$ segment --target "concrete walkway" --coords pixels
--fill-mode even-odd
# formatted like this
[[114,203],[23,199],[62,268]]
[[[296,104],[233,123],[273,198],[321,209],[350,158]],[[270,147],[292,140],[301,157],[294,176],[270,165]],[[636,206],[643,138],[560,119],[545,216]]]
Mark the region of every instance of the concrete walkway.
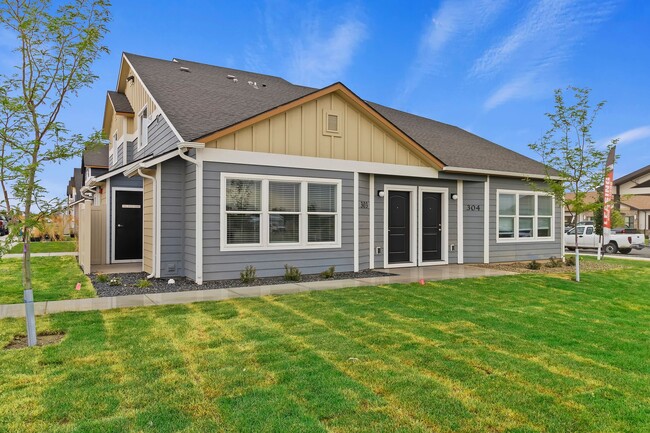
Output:
[[[108,297],[39,302],[34,303],[36,315],[40,315],[70,311],[81,311],[104,310],[127,307],[142,307],[159,305],[180,304],[209,301],[218,301],[227,299],[298,293],[310,291],[328,290],[399,283],[407,283],[416,282],[422,279],[429,281],[463,278],[470,278],[505,275],[510,275],[514,273],[466,265],[447,265],[413,268],[402,268],[382,270],[397,275],[366,278],[310,282],[220,289],[200,290],[190,291]],[[0,318],[15,317],[24,317],[25,309],[24,304],[0,304]]]
[[[51,252],[49,253],[31,253],[31,257],[46,257],[67,256],[78,256],[78,252]],[[5,258],[22,258],[23,256],[22,254],[18,253],[14,254],[6,254],[1,257]]]

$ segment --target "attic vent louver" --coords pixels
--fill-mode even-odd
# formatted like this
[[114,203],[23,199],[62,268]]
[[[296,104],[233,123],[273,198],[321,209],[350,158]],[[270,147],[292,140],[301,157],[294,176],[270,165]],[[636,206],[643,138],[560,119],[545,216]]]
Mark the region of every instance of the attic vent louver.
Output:
[[190,70],[188,67],[182,67],[181,65],[180,70],[184,72],[188,72],[189,74]]
[[259,88],[256,82],[251,81],[247,81],[249,82],[247,83],[256,89],[260,89]]

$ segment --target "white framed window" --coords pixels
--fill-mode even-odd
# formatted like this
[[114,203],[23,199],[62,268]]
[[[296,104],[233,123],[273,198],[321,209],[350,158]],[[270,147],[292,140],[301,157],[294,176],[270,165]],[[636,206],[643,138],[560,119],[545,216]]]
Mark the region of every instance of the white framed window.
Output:
[[148,108],[146,104],[145,104],[138,114],[138,143],[137,148],[139,150],[147,146],[148,142],[148,124],[149,126],[148,117]]
[[221,178],[221,250],[295,249],[308,248],[339,248],[341,244],[341,179],[327,179],[235,174],[222,173]]
[[554,198],[542,192],[497,190],[497,242],[549,241],[553,241],[555,237],[554,231],[555,209]]

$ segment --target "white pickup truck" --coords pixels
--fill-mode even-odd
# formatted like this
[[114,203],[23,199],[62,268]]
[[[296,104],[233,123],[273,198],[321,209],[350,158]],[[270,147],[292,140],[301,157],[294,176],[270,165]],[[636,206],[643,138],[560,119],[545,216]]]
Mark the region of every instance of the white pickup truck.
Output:
[[[612,233],[604,237],[603,250],[609,254],[614,254],[617,252],[624,254],[629,254],[633,249],[642,250],[645,246],[645,236],[642,234],[636,234],[624,233],[618,234]],[[575,251],[575,231],[577,228],[578,234],[578,248],[597,249],[600,244],[601,237],[596,234],[594,225],[579,225],[575,228],[569,230],[564,236],[566,248],[571,251]]]

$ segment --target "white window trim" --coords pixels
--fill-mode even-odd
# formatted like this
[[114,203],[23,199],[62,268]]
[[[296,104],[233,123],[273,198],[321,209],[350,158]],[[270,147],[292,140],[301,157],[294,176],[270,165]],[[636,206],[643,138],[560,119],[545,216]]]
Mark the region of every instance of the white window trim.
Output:
[[[448,199],[449,193],[448,188],[434,187],[418,187],[418,266],[439,265],[444,265],[448,264],[449,258],[449,210]],[[423,193],[436,193],[441,194],[441,223],[442,227],[441,238],[441,260],[431,261],[423,261],[422,242],[423,224],[422,217]]]
[[[225,251],[260,251],[341,248],[342,226],[342,179],[312,178],[292,176],[281,176],[235,173],[221,173],[220,180],[220,250]],[[235,213],[243,213],[260,214],[260,243],[252,244],[227,244],[226,195],[227,179],[248,180],[258,180],[262,182],[261,189],[261,211],[238,211]],[[301,184],[301,189],[300,234],[298,243],[269,243],[269,217],[271,213],[268,209],[268,185],[270,181],[277,181]],[[308,212],[308,183],[332,184],[337,185],[337,213]],[[308,214],[332,214],[336,215],[335,230],[335,242],[308,242]]]
[[[495,227],[496,225],[495,235],[497,243],[506,243],[555,242],[555,225],[556,211],[555,200],[553,196],[544,192],[536,191],[517,190],[497,189],[496,194],[496,218]],[[514,233],[515,237],[511,238],[499,238],[500,198],[500,194],[512,194],[516,196],[515,205],[516,212],[514,216]],[[533,217],[533,237],[519,237],[519,195],[531,195],[535,196],[535,204],[534,215],[525,217]],[[538,214],[538,196],[550,196],[552,201],[551,230],[551,237],[538,237],[537,233],[539,217],[550,217]]]
[[138,140],[137,149],[138,151],[144,148],[148,145],[149,139],[147,132],[147,138],[146,143],[143,144],[143,128],[141,128],[141,124],[145,124],[145,128],[147,128],[151,122],[149,120],[150,114],[147,110],[147,116],[142,123],[141,121],[141,117],[144,111],[148,109],[148,104],[145,103],[143,107],[140,109],[136,118],[137,126],[137,136]]
[[[115,215],[116,210],[115,206],[116,202],[116,192],[121,191],[136,191],[142,192],[144,188],[124,187],[113,187],[111,193],[111,207],[110,205],[111,213],[111,225],[111,240],[110,244],[111,252],[110,256],[111,260],[111,263],[138,263],[144,261],[141,259],[131,259],[119,260],[115,259],[115,245],[116,241],[115,220],[116,220]],[[143,209],[143,216],[144,214],[144,207]]]

